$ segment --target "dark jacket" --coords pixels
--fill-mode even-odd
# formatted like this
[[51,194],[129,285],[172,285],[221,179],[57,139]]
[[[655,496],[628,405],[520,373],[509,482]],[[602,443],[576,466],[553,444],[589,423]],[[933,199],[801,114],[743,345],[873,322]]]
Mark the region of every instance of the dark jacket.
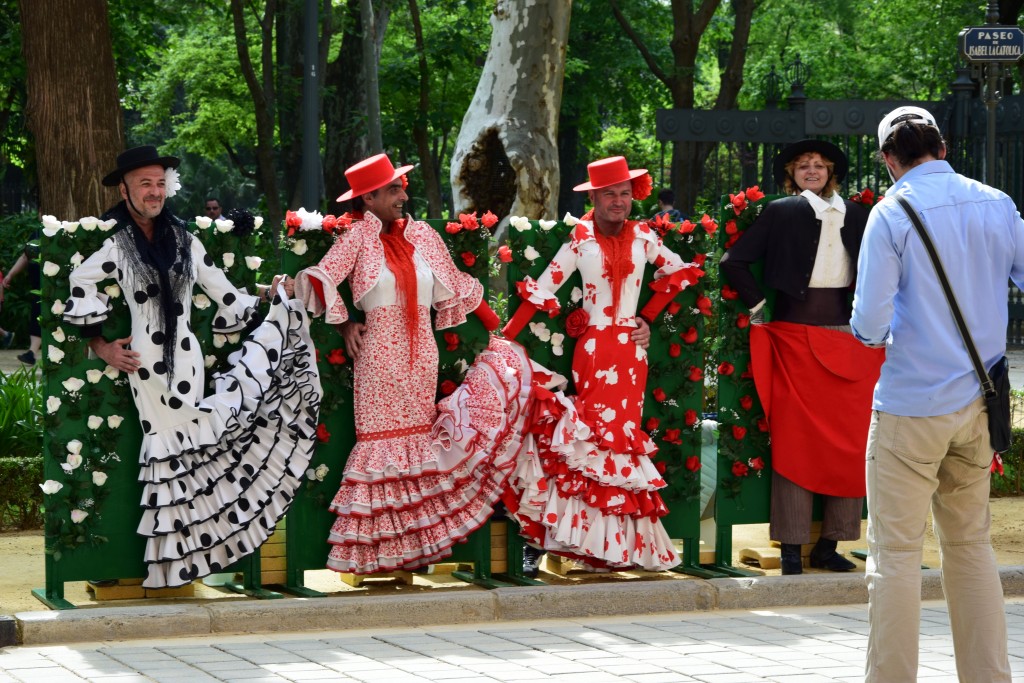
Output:
[[[767,204],[758,218],[722,258],[720,269],[748,309],[764,299],[764,295],[750,269],[750,265],[764,259],[763,284],[801,301],[805,299],[817,251],[822,222],[816,218],[813,208],[804,197],[798,195],[778,199]],[[845,199],[846,212],[841,234],[843,244],[855,267],[869,211],[860,205]]]

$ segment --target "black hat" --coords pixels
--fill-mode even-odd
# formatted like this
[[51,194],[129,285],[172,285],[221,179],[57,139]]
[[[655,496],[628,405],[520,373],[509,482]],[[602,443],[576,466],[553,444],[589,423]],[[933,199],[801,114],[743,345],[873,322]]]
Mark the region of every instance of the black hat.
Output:
[[180,158],[169,156],[160,156],[155,146],[145,145],[126,150],[117,156],[117,168],[103,178],[102,185],[111,187],[117,186],[127,172],[147,166],[159,165],[165,168],[177,168],[180,163]]
[[833,174],[837,181],[841,181],[846,176],[848,168],[848,159],[838,146],[825,141],[810,139],[805,139],[792,144],[783,149],[775,158],[773,164],[773,175],[776,182],[780,187],[784,185],[787,175],[785,167],[788,162],[795,158],[807,153],[816,152],[834,163]]

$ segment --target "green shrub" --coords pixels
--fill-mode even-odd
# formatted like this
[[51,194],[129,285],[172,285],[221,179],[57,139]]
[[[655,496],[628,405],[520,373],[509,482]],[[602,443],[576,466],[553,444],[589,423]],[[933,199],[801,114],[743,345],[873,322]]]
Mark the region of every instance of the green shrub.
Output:
[[1000,475],[993,473],[991,483],[992,496],[1014,496],[1024,494],[1024,453],[1024,428],[1015,427],[1012,431],[1011,448],[1002,456],[1004,473]]
[[[0,316],[0,327],[15,333],[15,345],[20,348],[27,348],[29,343],[28,326],[31,313],[31,303],[38,294],[37,290],[32,289],[27,272],[23,272],[11,282],[11,288],[6,290]],[[20,256],[26,243],[34,239],[40,227],[40,221],[35,212],[0,217],[0,232],[4,237],[0,246],[0,269],[6,274]]]
[[43,501],[43,495],[39,485],[43,482],[43,459],[41,455],[26,457],[0,457],[0,529],[28,529],[41,528],[43,521],[41,508]]
[[0,458],[11,457],[28,457],[40,455],[42,450],[43,411],[42,406],[41,385],[33,368],[22,368],[10,375],[5,375],[0,371],[0,446]]

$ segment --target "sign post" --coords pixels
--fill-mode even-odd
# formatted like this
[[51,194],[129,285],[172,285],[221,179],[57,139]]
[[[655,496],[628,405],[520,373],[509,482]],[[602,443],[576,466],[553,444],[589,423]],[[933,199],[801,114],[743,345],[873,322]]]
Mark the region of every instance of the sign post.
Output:
[[987,114],[985,182],[991,185],[995,184],[995,146],[996,110],[1002,95],[998,83],[1008,75],[1008,67],[1016,63],[1024,54],[1024,31],[1017,25],[999,25],[998,1],[989,0],[985,26],[967,27],[959,33],[959,47],[961,55],[971,66],[973,78],[977,80],[984,78]]

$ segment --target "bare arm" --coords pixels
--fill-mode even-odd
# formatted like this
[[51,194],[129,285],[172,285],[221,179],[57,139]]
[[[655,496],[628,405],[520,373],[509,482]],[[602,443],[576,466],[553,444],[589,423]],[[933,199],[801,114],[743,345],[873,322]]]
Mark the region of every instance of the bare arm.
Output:
[[128,373],[134,373],[140,366],[140,353],[126,348],[131,342],[131,336],[109,342],[101,337],[94,337],[89,340],[89,345],[93,352],[109,365]]

